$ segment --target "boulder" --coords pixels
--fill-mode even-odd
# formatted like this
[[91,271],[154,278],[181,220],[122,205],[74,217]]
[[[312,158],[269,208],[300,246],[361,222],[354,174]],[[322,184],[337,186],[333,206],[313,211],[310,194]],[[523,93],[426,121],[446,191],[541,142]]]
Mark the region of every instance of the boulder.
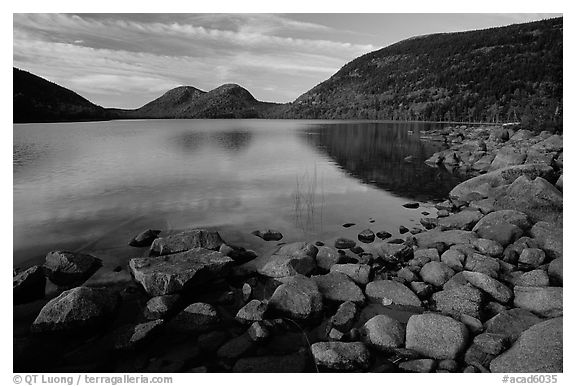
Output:
[[440,312],[444,313],[459,319],[462,314],[466,314],[480,320],[485,297],[481,291],[470,286],[463,285],[452,288],[437,292],[433,294],[432,299],[435,304],[435,309]]
[[367,297],[373,300],[380,302],[384,301],[399,305],[420,307],[422,304],[419,298],[406,286],[396,281],[390,280],[377,280],[367,284],[365,292]]
[[547,272],[540,269],[536,269],[531,271],[524,273],[520,276],[514,281],[514,285],[518,286],[533,287],[546,287],[550,285],[550,281]]
[[129,245],[135,247],[147,247],[151,245],[153,241],[157,238],[161,232],[160,230],[155,230],[149,229],[140,233],[130,240]]
[[13,278],[13,304],[21,304],[44,298],[45,294],[46,279],[42,267],[38,266],[34,266],[16,274]]
[[33,332],[51,332],[90,333],[108,322],[116,310],[119,302],[117,294],[108,289],[83,287],[81,286],[63,292],[58,296],[47,303],[42,309],[37,317],[34,321],[31,328]]
[[562,258],[558,258],[554,260],[548,265],[548,275],[552,282],[553,283],[558,285],[561,286],[563,285],[563,260]]
[[313,271],[316,267],[316,263],[315,258],[318,252],[317,247],[312,244],[303,242],[297,242],[282,246],[270,257],[265,265],[257,270],[259,273],[265,276],[276,278],[291,276],[298,274],[307,275]]
[[484,333],[477,335],[474,339],[472,343],[484,352],[493,355],[497,355],[504,351],[508,346],[508,340],[506,336],[498,334],[488,333]]
[[443,253],[441,257],[441,261],[456,272],[459,272],[463,270],[464,264],[466,259],[466,255],[459,251],[453,249],[449,249]]
[[336,272],[343,273],[351,279],[358,284],[364,285],[368,283],[370,277],[371,267],[366,264],[336,264],[331,267],[330,272]]
[[236,315],[236,320],[244,324],[248,324],[259,321],[263,321],[268,308],[268,304],[257,299],[253,299],[240,309]]
[[494,159],[491,164],[490,169],[495,170],[507,167],[523,164],[526,159],[526,153],[521,151],[515,147],[508,147],[508,146],[500,149],[496,154]]
[[485,256],[477,253],[473,253],[467,256],[464,267],[465,270],[482,273],[489,276],[493,278],[497,278],[499,274],[500,268],[500,264],[499,260],[491,257]]
[[181,297],[177,294],[172,295],[168,295],[158,296],[152,298],[148,300],[145,307],[144,312],[145,317],[149,320],[164,319],[169,315],[173,313],[181,302]]
[[538,248],[525,248],[521,253],[518,260],[518,263],[528,267],[535,268],[543,264],[546,258],[545,252]]
[[260,342],[265,340],[270,337],[271,334],[269,330],[263,325],[259,322],[253,322],[250,326],[247,332],[250,338],[255,342]]
[[265,241],[278,241],[282,239],[283,237],[282,233],[278,231],[269,229],[262,231],[258,230],[252,232],[252,235],[256,236],[264,240]]
[[525,164],[523,165],[513,166],[507,167],[474,177],[463,182],[456,186],[449,194],[450,198],[457,200],[463,199],[466,196],[470,197],[470,193],[479,193],[485,195],[486,197],[491,196],[494,189],[504,185],[512,184],[519,176],[526,176],[531,179],[538,177],[542,177],[547,179],[551,178],[554,172],[551,166],[539,164]]
[[474,226],[473,231],[478,231],[479,228],[484,227],[496,225],[502,223],[507,223],[515,225],[521,229],[526,230],[532,225],[528,217],[525,213],[516,210],[508,209],[503,209],[490,213],[485,216]]
[[357,313],[357,307],[355,303],[350,301],[348,301],[341,304],[338,308],[335,314],[331,319],[331,325],[336,329],[342,332],[348,332],[352,326]]
[[357,243],[353,240],[345,238],[338,238],[335,242],[335,248],[340,249],[348,249],[353,248],[356,244]]
[[164,255],[176,253],[198,248],[202,248],[212,250],[218,250],[224,242],[221,238],[218,232],[216,232],[200,229],[195,229],[186,231],[160,238],[155,239],[152,244],[150,250],[151,255]]
[[312,354],[317,365],[334,370],[345,370],[350,371],[354,370],[365,369],[369,366],[370,354],[368,350],[364,344],[359,342],[318,342],[311,345]]
[[432,261],[425,264],[421,269],[419,273],[423,281],[429,283],[438,287],[442,286],[447,281],[455,274],[454,270],[444,263],[437,261]]
[[507,337],[512,343],[520,336],[522,332],[543,320],[528,310],[517,308],[513,308],[515,309],[503,310],[485,323],[486,332],[490,333],[499,334]]
[[323,297],[315,281],[302,275],[297,275],[280,279],[283,284],[276,288],[269,302],[269,307],[282,314],[292,318],[302,320],[316,317],[321,313],[323,305]]
[[358,240],[364,243],[372,243],[375,239],[375,235],[373,231],[369,229],[366,229],[364,230],[358,234]]
[[218,250],[222,254],[231,258],[237,264],[242,264],[254,259],[258,256],[254,251],[248,250],[242,247],[235,246],[231,246],[226,244],[222,244]]
[[114,348],[117,350],[131,350],[135,349],[152,336],[162,325],[164,321],[160,319],[138,324],[134,326],[130,326],[119,331],[114,343]]
[[520,337],[511,348],[492,360],[490,367],[491,372],[496,373],[563,373],[563,318],[555,318],[537,324],[524,331]]
[[350,301],[358,303],[364,303],[365,297],[361,289],[345,274],[338,272],[330,272],[329,274],[314,276],[312,278],[316,283],[323,296],[326,300],[337,302],[343,302]]
[[404,371],[418,373],[429,373],[433,372],[436,368],[436,361],[432,359],[417,359],[413,360],[402,362],[398,365],[398,368]]
[[478,272],[466,272],[466,271],[462,273],[465,279],[471,284],[475,287],[480,289],[488,294],[497,301],[503,303],[507,303],[512,299],[514,295],[512,291],[505,285],[501,283],[495,279],[485,274]]
[[563,195],[555,186],[543,178],[537,177],[532,181],[525,176],[519,176],[512,184],[507,187],[506,191],[496,197],[494,204],[496,209],[514,209],[526,213],[533,222],[544,221],[562,225],[563,201]]
[[402,205],[403,207],[411,209],[415,209],[419,208],[420,204],[417,202],[410,202]]
[[194,248],[187,251],[164,256],[136,258],[129,260],[129,266],[134,279],[142,285],[148,294],[152,296],[160,296],[184,291],[218,277],[226,275],[233,262],[231,258],[218,252],[202,248]]
[[92,255],[62,251],[52,251],[47,254],[44,266],[47,275],[50,281],[59,286],[68,287],[77,286],[85,281],[91,276],[102,266],[101,261]]
[[415,261],[415,265],[422,266],[431,261],[440,261],[440,256],[437,248],[427,248],[425,249],[418,249],[414,251],[414,257],[412,261]]
[[405,245],[397,244],[391,244],[387,242],[376,242],[372,244],[365,247],[365,251],[372,254],[374,256],[388,262],[400,262],[409,260],[413,255],[413,250],[409,247]]
[[405,335],[405,326],[397,320],[385,315],[376,315],[367,321],[362,328],[364,335],[365,343],[382,351],[387,351],[393,348],[401,347],[404,345]]
[[206,303],[199,302],[191,304],[175,316],[169,323],[169,328],[176,331],[188,333],[191,332],[201,332],[213,330],[217,327],[221,320],[215,308],[211,305]]
[[415,235],[416,242],[419,248],[429,248],[434,246],[438,243],[443,243],[449,246],[456,244],[470,244],[474,239],[478,238],[476,234],[470,231],[458,230],[453,230],[443,231],[436,229],[432,230]]
[[392,234],[386,231],[380,231],[376,233],[376,236],[381,239],[387,239],[391,237],[392,235]]
[[481,253],[489,256],[496,257],[501,256],[504,250],[502,246],[496,241],[488,239],[479,238],[473,241],[473,246]]
[[532,149],[538,152],[558,152],[563,150],[563,140],[562,136],[557,135],[553,135],[531,146],[531,150]]
[[431,314],[414,315],[409,318],[406,330],[406,348],[417,352],[427,357],[437,359],[455,359],[464,351],[468,342],[469,332],[464,324],[451,318],[452,317],[429,313]]
[[456,229],[467,230],[471,230],[474,226],[483,216],[482,212],[475,210],[463,210],[463,211],[453,214],[447,217],[440,218],[438,221],[438,227],[442,230],[449,230]]
[[530,287],[516,286],[514,289],[514,306],[527,310],[544,317],[557,317],[563,315],[563,291],[562,287]]
[[562,228],[554,224],[547,222],[538,222],[529,231],[530,236],[534,238],[538,246],[545,251],[547,255],[554,259],[563,257],[563,235]]
[[332,266],[336,264],[342,264],[345,260],[345,255],[341,254],[335,249],[331,247],[327,246],[319,246],[318,251],[316,257],[316,263],[318,267],[324,270],[329,271]]

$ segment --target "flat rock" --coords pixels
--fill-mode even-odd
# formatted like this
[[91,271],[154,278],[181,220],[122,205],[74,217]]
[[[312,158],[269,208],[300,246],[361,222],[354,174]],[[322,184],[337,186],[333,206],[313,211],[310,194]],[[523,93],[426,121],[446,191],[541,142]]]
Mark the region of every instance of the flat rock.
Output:
[[31,328],[33,332],[76,332],[85,333],[100,327],[106,323],[113,314],[117,308],[119,301],[118,295],[108,289],[100,288],[78,287],[65,291],[55,298],[49,301],[42,309],[33,323]]
[[50,281],[59,286],[69,287],[81,284],[96,272],[102,265],[100,260],[91,255],[79,253],[75,253],[66,251],[52,251],[47,254],[44,266],[47,275]]
[[508,303],[514,296],[514,292],[505,285],[501,283],[497,280],[485,274],[478,272],[468,272],[464,271],[463,275],[466,280],[475,287],[476,287],[488,294],[497,301],[503,303]]
[[391,280],[377,280],[367,284],[366,289],[366,296],[373,300],[380,302],[384,300],[388,300],[394,304],[400,305],[420,307],[422,304],[418,296],[407,287],[399,282]]
[[158,296],[176,293],[204,283],[215,278],[226,275],[233,262],[231,258],[218,252],[202,248],[197,248],[166,256],[135,258],[130,260],[129,265],[132,274],[135,280],[140,283],[151,296]]
[[135,247],[146,247],[150,246],[155,239],[158,238],[161,231],[157,230],[148,229],[133,237],[129,243],[130,246]]
[[336,264],[331,267],[330,272],[336,272],[343,273],[351,279],[358,284],[364,285],[368,283],[370,277],[371,267],[366,264]]
[[550,179],[554,172],[551,166],[539,164],[524,164],[526,165],[511,166],[500,169],[474,177],[463,182],[456,186],[449,194],[450,198],[460,200],[473,193],[479,193],[485,195],[486,197],[491,196],[494,189],[501,186],[510,184],[516,180],[519,176],[526,176],[532,179],[539,177]]
[[453,230],[443,231],[436,229],[425,232],[423,232],[414,236],[419,248],[429,248],[434,246],[438,243],[443,243],[449,246],[456,244],[469,244],[478,237],[474,232],[461,230]]
[[212,250],[218,250],[224,242],[221,238],[218,232],[211,231],[200,229],[196,229],[186,231],[160,238],[155,239],[152,244],[150,250],[151,254],[156,255],[164,255],[176,253],[198,248],[202,248]]
[[180,303],[181,299],[180,295],[176,294],[171,295],[166,295],[153,297],[147,301],[144,311],[144,314],[147,319],[152,320],[159,319],[163,319],[174,311]]
[[548,318],[562,316],[563,314],[563,287],[530,287],[516,286],[514,289],[514,306],[530,311],[538,315]]
[[447,314],[459,319],[462,314],[466,314],[480,320],[485,298],[481,291],[473,287],[465,285],[461,285],[450,289],[446,289],[435,293],[432,296],[437,311]]
[[515,341],[520,336],[522,332],[534,325],[539,323],[543,320],[536,315],[527,310],[518,308],[513,308],[515,309],[503,310],[485,323],[486,332],[498,334],[506,336],[511,341]]
[[438,287],[440,287],[454,275],[455,271],[443,262],[435,261],[430,261],[424,265],[421,269],[419,273],[423,281],[429,283]]
[[361,289],[345,274],[338,272],[331,272],[330,274],[314,276],[312,278],[316,283],[320,291],[325,299],[336,302],[343,302],[350,301],[358,303],[364,303],[365,297]]
[[406,348],[417,352],[427,357],[437,359],[454,359],[465,350],[468,340],[469,332],[464,324],[451,318],[451,317],[431,313],[429,314],[415,315],[411,316],[408,322],[406,330]]
[[318,248],[312,244],[304,242],[297,242],[282,246],[272,255],[264,266],[258,269],[259,273],[265,276],[276,278],[291,276],[298,274],[307,275],[313,271],[316,267],[316,262],[315,258],[318,252]]
[[319,342],[312,344],[311,349],[315,362],[320,366],[335,370],[353,370],[366,369],[369,365],[370,355],[369,351],[363,343],[357,342]]
[[385,315],[376,315],[367,321],[362,328],[364,332],[365,342],[369,345],[383,351],[386,351],[392,348],[402,347],[404,345],[405,337],[405,326],[397,320]]
[[280,279],[283,283],[275,290],[269,302],[269,307],[282,314],[294,318],[302,320],[316,317],[322,311],[323,303],[323,297],[315,281],[302,275],[297,275]]
[[446,217],[440,218],[438,221],[438,227],[442,230],[450,230],[454,229],[465,230],[471,230],[476,224],[484,215],[480,211],[476,210],[463,210],[463,211],[456,213]]
[[563,233],[562,228],[554,224],[547,222],[538,222],[529,231],[530,236],[534,238],[539,247],[545,251],[549,256],[555,259],[563,257]]
[[491,372],[496,373],[563,373],[563,318],[555,318],[537,324],[524,331],[520,337],[509,350],[500,355],[493,360],[490,365]]
[[13,304],[21,304],[44,298],[45,294],[46,279],[45,277],[43,268],[39,266],[34,266],[16,274],[13,278]]
[[199,302],[191,304],[173,318],[169,323],[170,329],[180,332],[202,332],[212,330],[217,327],[221,320],[215,308],[211,305],[206,303]]

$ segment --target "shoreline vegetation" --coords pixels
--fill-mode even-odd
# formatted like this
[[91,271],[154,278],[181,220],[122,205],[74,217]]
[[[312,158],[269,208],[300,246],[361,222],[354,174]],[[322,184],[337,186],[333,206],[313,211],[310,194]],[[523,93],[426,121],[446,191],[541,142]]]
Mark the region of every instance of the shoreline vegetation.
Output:
[[[127,241],[142,256],[128,261],[129,280],[104,287],[89,286],[89,279],[102,263],[92,255],[52,250],[44,263],[13,273],[14,307],[31,307],[30,333],[17,337],[14,344],[14,371],[199,372],[325,372],[330,371],[387,372],[562,372],[563,258],[563,136],[544,131],[537,133],[514,126],[459,125],[422,132],[422,140],[444,142],[449,148],[433,155],[426,163],[471,177],[453,188],[446,200],[435,205],[435,213],[423,212],[420,225],[409,229],[398,223],[404,238],[393,239],[387,230],[358,229],[357,240],[338,238],[332,246],[317,239],[284,244],[281,232],[263,229],[252,234],[278,246],[266,257],[226,243],[216,230],[194,229],[178,232],[147,230]],[[45,289],[48,281],[59,288],[59,296],[46,300]],[[420,202],[405,203],[405,210],[423,211]],[[306,197],[300,197],[300,206],[306,207]]]

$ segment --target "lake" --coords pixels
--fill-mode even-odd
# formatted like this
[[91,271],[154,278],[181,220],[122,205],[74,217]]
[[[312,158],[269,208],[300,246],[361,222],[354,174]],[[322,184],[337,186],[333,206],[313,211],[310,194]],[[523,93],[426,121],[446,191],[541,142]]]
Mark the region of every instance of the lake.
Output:
[[[441,144],[423,141],[419,137],[420,131],[437,125],[429,123],[272,120],[137,120],[99,122],[14,125],[14,155],[13,178],[14,207],[13,240],[14,265],[19,268],[41,263],[49,250],[58,249],[87,252],[102,258],[105,267],[96,275],[105,275],[117,266],[125,266],[129,258],[142,255],[144,251],[126,246],[132,236],[148,228],[171,232],[190,228],[203,227],[219,230],[227,242],[252,249],[260,253],[277,245],[250,235],[256,229],[276,229],[284,234],[283,242],[306,240],[330,242],[341,236],[353,238],[363,229],[386,230],[398,237],[398,225],[415,226],[424,211],[435,212],[431,203],[443,199],[460,180],[445,171],[424,165],[424,160],[441,148]],[[401,207],[408,201],[420,201],[424,206],[417,210]],[[349,228],[341,227],[345,222],[358,224]]]

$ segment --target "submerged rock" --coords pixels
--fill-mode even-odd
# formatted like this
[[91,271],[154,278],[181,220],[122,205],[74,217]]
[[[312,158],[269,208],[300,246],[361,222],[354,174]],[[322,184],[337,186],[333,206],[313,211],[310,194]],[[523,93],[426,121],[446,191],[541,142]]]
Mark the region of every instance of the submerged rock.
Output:
[[13,278],[13,304],[20,304],[30,302],[35,300],[42,299],[45,295],[46,277],[45,279],[44,270],[39,266],[33,266],[17,274]]
[[196,285],[203,284],[216,277],[224,276],[232,265],[233,259],[218,252],[202,248],[196,248],[187,251],[165,256],[137,258],[131,259],[129,263],[130,270],[136,281],[140,283],[151,296],[167,295],[186,290]]
[[216,232],[200,229],[195,229],[182,232],[165,237],[155,239],[151,245],[150,252],[153,255],[164,255],[176,253],[198,248],[202,248],[212,250],[218,250],[224,242],[221,238],[218,232]]
[[406,348],[413,350],[425,356],[436,359],[454,359],[465,350],[468,340],[469,333],[465,325],[447,316],[431,314],[412,315],[408,321],[406,332]]
[[373,231],[369,229],[366,229],[364,230],[358,234],[358,240],[364,243],[372,243],[375,239],[375,235]]
[[282,239],[283,237],[282,233],[278,231],[269,229],[262,231],[258,230],[252,232],[252,235],[259,237],[264,240],[267,241],[278,241]]
[[50,281],[59,286],[73,286],[81,284],[96,272],[102,265],[100,260],[93,256],[88,254],[76,253],[65,251],[55,251],[47,253],[44,265],[47,274]]
[[335,242],[335,248],[340,249],[348,249],[353,248],[356,244],[357,243],[353,240],[345,238],[338,238]]
[[520,337],[511,348],[493,360],[490,365],[490,370],[495,373],[563,373],[563,318],[556,318],[539,323],[531,327],[522,333]]
[[62,292],[59,296],[49,301],[42,309],[32,325],[32,332],[73,332],[90,333],[107,322],[116,309],[119,302],[118,296],[110,290],[102,288],[78,287]]
[[262,275],[275,278],[291,276],[298,274],[306,275],[313,271],[316,267],[316,263],[315,258],[318,252],[318,248],[312,244],[303,242],[298,242],[289,244],[283,246],[271,256],[267,263],[257,271]]
[[130,240],[129,245],[135,247],[146,247],[150,246],[155,239],[158,238],[161,231],[157,230],[148,229],[140,233]]
[[363,343],[357,342],[320,342],[312,344],[311,349],[315,362],[320,366],[335,370],[354,370],[365,369],[369,366],[370,356],[369,351]]

